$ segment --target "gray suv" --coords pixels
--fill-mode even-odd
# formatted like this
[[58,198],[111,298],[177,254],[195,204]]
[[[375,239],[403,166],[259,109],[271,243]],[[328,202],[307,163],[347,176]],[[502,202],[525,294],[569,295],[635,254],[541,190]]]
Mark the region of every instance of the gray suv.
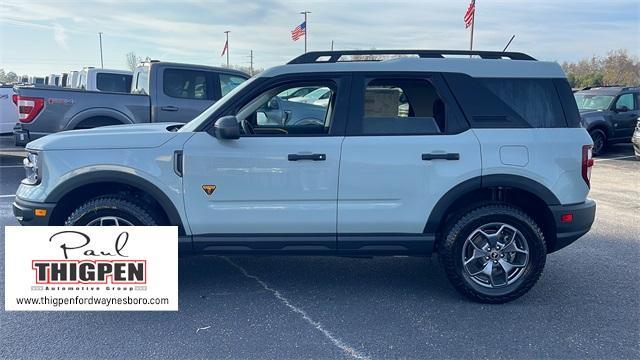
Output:
[[587,129],[594,142],[593,155],[600,155],[609,144],[631,141],[637,119],[640,114],[640,87],[631,87],[610,86],[606,87],[600,87],[586,88],[574,94],[580,113],[583,127]]

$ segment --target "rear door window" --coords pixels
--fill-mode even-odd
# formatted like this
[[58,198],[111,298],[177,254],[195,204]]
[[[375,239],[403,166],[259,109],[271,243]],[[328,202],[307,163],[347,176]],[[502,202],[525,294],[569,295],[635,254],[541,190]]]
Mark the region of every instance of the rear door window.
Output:
[[202,100],[214,100],[214,93],[212,85],[212,81],[209,73],[202,71],[178,69],[166,69],[163,74],[163,91],[165,95],[175,98]]
[[98,90],[108,92],[116,92],[129,93],[131,88],[132,75],[128,74],[102,73],[98,73],[96,76],[96,86]]
[[445,103],[438,93],[434,85],[429,80],[421,78],[371,78],[366,81],[363,103],[364,108],[361,120],[356,122],[358,129],[354,132],[359,135],[417,135],[440,134],[445,131],[446,118]]

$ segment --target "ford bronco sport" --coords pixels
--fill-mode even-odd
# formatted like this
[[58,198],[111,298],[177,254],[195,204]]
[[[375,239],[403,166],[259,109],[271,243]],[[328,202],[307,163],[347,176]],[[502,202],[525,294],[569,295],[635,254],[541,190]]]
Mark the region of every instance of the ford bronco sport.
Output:
[[[140,124],[71,131],[47,136],[27,144],[26,177],[15,195],[14,214],[23,225],[177,225],[181,252],[229,254],[302,254],[360,256],[399,255],[428,256],[436,251],[453,286],[475,301],[498,303],[513,300],[528,291],[540,277],[547,255],[570,244],[590,230],[595,214],[595,203],[587,198],[592,162],[590,135],[581,127],[578,109],[562,69],[555,63],[538,61],[522,53],[418,50],[311,52],[246,81],[187,124]],[[278,96],[300,87],[327,88],[332,93],[325,105],[291,102]],[[381,61],[353,61],[349,56],[367,53],[387,57]],[[405,56],[390,59],[391,53]]]

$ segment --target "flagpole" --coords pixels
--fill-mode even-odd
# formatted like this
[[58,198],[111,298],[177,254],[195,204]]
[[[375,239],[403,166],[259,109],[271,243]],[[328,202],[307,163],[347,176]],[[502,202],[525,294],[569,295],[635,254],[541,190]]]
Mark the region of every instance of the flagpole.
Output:
[[307,45],[308,27],[307,18],[307,14],[311,13],[310,11],[306,11],[306,10],[304,11],[299,13],[304,15],[305,32],[304,45],[304,51],[306,54],[307,50]]
[[[473,51],[473,43],[474,33],[475,15],[475,11],[476,9],[475,4],[475,0],[474,2],[474,7],[472,16],[472,20],[470,38],[470,51]],[[469,56],[472,57],[472,55]]]
[[224,31],[224,32],[226,35],[226,65],[228,69],[230,65],[229,62],[229,32],[231,31]]

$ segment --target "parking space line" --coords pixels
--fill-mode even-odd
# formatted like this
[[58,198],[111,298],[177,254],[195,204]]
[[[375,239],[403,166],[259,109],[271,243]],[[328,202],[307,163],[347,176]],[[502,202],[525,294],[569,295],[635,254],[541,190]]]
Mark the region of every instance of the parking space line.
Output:
[[618,160],[630,158],[636,157],[632,155],[633,156],[626,156],[611,158],[599,159],[595,159],[596,164],[598,162],[604,161],[617,160]]
[[12,195],[0,195],[0,198],[4,198],[15,197],[15,194],[10,194]]
[[303,310],[294,305],[277,290],[272,288],[258,277],[249,273],[241,266],[226,257],[221,257],[231,265],[237,269],[246,277],[254,280],[266,290],[270,292],[286,306],[292,310],[293,312],[301,315],[303,319],[319,331],[333,343],[337,347],[355,359],[370,359],[369,357],[359,352],[336,337],[322,326],[322,324],[314,320]]
[[25,166],[23,165],[0,165],[0,168],[22,168]]

